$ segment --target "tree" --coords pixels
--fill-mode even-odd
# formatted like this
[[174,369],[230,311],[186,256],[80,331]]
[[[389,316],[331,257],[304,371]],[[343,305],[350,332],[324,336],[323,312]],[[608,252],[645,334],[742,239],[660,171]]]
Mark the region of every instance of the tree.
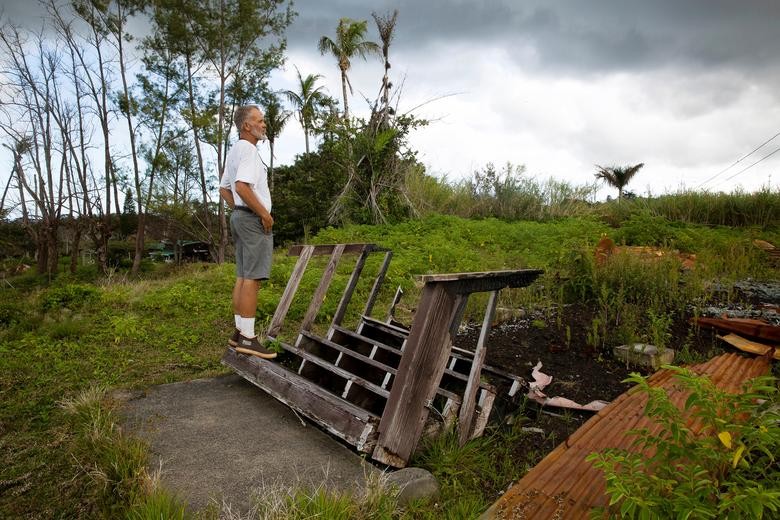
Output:
[[597,179],[603,180],[608,184],[618,189],[618,200],[622,199],[624,188],[644,165],[644,163],[639,163],[632,166],[624,166],[620,167],[616,166],[606,167],[596,165],[598,170],[595,175]]
[[384,73],[381,86],[379,100],[380,106],[379,110],[373,109],[379,116],[379,125],[384,126],[391,111],[389,104],[390,92],[392,85],[389,79],[388,72],[391,67],[389,60],[389,48],[392,42],[394,35],[394,31],[397,20],[398,10],[394,10],[393,13],[382,16],[374,12],[372,15],[375,21],[382,44],[381,50],[384,61]]
[[266,132],[266,136],[269,142],[270,152],[270,160],[268,176],[269,178],[269,190],[273,195],[274,187],[274,175],[273,171],[274,163],[274,144],[276,139],[281,133],[289,118],[291,113],[283,109],[276,95],[271,95],[269,100],[266,104],[265,114]]
[[367,21],[358,21],[347,18],[341,18],[337,27],[335,42],[327,36],[322,36],[317,46],[322,55],[331,54],[336,58],[341,74],[343,102],[344,106],[344,121],[348,124],[349,118],[347,85],[352,93],[352,88],[348,78],[347,73],[351,67],[351,60],[357,56],[365,59],[370,55],[381,55],[381,49],[375,42],[364,40],[367,29]]
[[[189,30],[189,37],[194,38],[215,87],[209,95],[210,103],[206,109],[215,115],[203,129],[204,140],[215,149],[217,177],[222,178],[228,148],[234,108],[264,97],[269,91],[267,80],[271,71],[281,65],[286,44],[283,35],[285,29],[292,21],[294,13],[288,0],[177,0],[186,4]],[[218,207],[220,238],[216,259],[223,262],[227,243],[227,224],[223,203],[219,198]],[[209,204],[204,200],[204,209]]]
[[316,114],[319,102],[324,98],[323,92],[324,86],[316,86],[317,81],[323,77],[318,74],[309,74],[304,79],[296,66],[298,81],[298,91],[288,90],[284,92],[288,100],[293,104],[297,117],[303,128],[305,139],[305,149],[306,153],[310,153],[309,140],[309,135],[312,129],[312,124]]

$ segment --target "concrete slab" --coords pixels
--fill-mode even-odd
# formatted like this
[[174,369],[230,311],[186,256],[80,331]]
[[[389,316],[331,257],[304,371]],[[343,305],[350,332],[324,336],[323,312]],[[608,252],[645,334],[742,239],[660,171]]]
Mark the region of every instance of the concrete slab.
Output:
[[164,486],[186,500],[194,510],[202,509],[212,500],[246,511],[250,508],[253,492],[265,486],[314,487],[324,485],[329,489],[354,491],[363,487],[367,475],[379,470],[366,462],[356,453],[308,421],[305,427],[291,409],[235,374],[215,378],[163,385],[150,389],[143,395],[128,399],[124,406],[125,426],[131,432],[148,441],[153,455],[153,469],[162,464],[162,481]]

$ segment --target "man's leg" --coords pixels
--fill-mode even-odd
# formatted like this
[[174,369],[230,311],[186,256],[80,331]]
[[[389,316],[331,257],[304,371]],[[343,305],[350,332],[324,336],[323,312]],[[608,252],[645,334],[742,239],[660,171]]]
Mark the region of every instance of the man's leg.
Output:
[[[239,305],[241,288],[243,283],[244,279],[240,277],[237,277],[233,290],[232,295],[232,302],[234,314],[236,317],[240,317]],[[237,321],[236,328],[240,328],[240,325]]]
[[239,297],[244,278],[237,277],[232,294],[232,304],[234,315],[235,330],[228,342],[229,345],[234,347],[238,345],[239,336],[242,325],[242,318],[239,311]]
[[272,359],[277,356],[276,352],[270,351],[260,343],[260,339],[255,333],[254,328],[260,280],[247,279],[243,279],[240,288],[238,296],[238,302],[242,325],[235,349],[239,352],[256,356],[267,359]]
[[260,280],[242,279],[238,292],[237,305],[238,314],[241,316],[242,325],[241,332],[245,337],[255,337],[254,322],[256,314],[258,298],[258,294],[260,286]]

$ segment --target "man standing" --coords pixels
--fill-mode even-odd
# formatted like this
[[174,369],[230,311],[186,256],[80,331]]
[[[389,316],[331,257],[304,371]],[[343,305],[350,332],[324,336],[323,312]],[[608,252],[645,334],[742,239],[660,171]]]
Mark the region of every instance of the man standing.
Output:
[[269,279],[272,259],[273,246],[271,206],[271,198],[267,180],[267,172],[256,148],[257,142],[266,138],[266,126],[263,113],[256,105],[237,107],[234,117],[234,122],[239,133],[239,141],[233,145],[226,158],[225,169],[220,185],[220,194],[233,210],[230,220],[230,224],[236,251],[236,272],[237,278],[233,291],[233,304],[236,330],[228,342],[236,351],[269,359],[275,358],[276,354],[261,345],[255,332],[255,320],[260,282]]

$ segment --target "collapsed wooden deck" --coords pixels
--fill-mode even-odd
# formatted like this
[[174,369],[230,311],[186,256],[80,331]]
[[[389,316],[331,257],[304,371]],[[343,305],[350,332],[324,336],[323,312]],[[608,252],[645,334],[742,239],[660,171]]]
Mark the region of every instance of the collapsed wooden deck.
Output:
[[[427,426],[457,426],[462,443],[484,432],[497,389],[480,378],[484,371],[511,381],[511,392],[516,391],[518,381],[512,375],[484,365],[487,338],[494,315],[498,293],[502,288],[527,286],[543,272],[538,270],[519,270],[422,276],[423,290],[412,325],[408,330],[389,319],[384,322],[370,317],[393,254],[372,244],[337,244],[314,246],[295,246],[288,252],[298,259],[269,327],[266,337],[276,340],[310,260],[315,255],[330,255],[293,344],[279,341],[286,353],[272,361],[239,354],[229,347],[221,361],[246,379],[376,460],[395,467],[405,466]],[[469,296],[476,292],[490,292],[480,337],[474,352],[452,348],[451,338],[460,324]],[[345,254],[357,254],[353,270],[326,334],[318,335],[311,330],[339,263]],[[384,257],[355,331],[341,326],[369,254],[383,253]]]
[[[632,444],[634,437],[628,434],[628,430],[645,428],[658,433],[660,426],[642,414],[648,399],[646,394],[632,389],[623,394],[591,418],[547,456],[510,489],[482,516],[480,520],[525,518],[542,520],[555,518],[588,519],[592,508],[606,506],[608,501],[603,473],[585,460],[589,454],[609,448],[637,450]],[[747,358],[733,352],[716,357],[705,363],[689,367],[696,373],[709,376],[715,386],[730,392],[738,392],[746,380],[769,373],[771,363],[767,357]],[[676,406],[681,409],[688,394],[676,387],[672,371],[662,369],[647,380],[651,386],[667,390]]]

